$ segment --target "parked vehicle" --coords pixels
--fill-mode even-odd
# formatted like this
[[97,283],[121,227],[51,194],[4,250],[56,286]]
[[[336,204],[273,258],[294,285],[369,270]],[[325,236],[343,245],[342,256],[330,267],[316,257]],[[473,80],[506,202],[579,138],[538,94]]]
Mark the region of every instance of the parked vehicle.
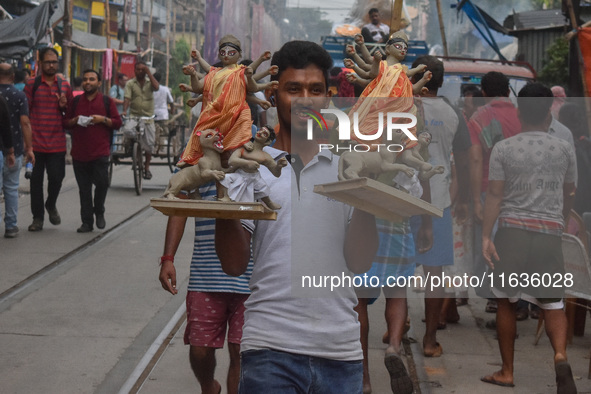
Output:
[[525,62],[506,62],[491,60],[453,57],[440,57],[444,64],[445,73],[443,85],[439,90],[438,94],[449,99],[452,104],[459,104],[459,101],[468,86],[480,86],[481,79],[487,73],[493,71],[501,72],[509,78],[511,92],[510,96],[515,97],[519,90],[529,82],[535,80],[536,75],[532,66]]

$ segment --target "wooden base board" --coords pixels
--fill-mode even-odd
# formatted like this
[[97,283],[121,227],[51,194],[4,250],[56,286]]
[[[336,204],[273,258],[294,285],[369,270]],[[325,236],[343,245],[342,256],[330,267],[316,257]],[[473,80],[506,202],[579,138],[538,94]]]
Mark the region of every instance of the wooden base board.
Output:
[[319,185],[314,186],[314,192],[334,199],[375,215],[376,217],[388,220],[395,221],[415,215],[422,215],[426,214],[438,217],[443,217],[443,211],[430,204],[407,193],[369,178],[358,178],[349,180]]
[[150,206],[168,216],[202,217],[207,218],[234,219],[269,220],[277,220],[277,213],[259,202],[229,202],[181,199],[153,198],[150,201]]

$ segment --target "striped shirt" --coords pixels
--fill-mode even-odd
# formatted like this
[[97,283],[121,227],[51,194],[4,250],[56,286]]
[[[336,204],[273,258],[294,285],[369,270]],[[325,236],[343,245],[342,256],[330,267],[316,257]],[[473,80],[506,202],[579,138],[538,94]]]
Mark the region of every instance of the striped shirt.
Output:
[[57,81],[57,76],[54,76],[54,82],[50,87],[47,83],[42,75],[41,83],[33,95],[33,86],[35,82],[35,78],[30,78],[24,90],[29,104],[29,113],[32,129],[32,145],[35,152],[51,153],[62,152],[66,152],[66,138],[64,130],[62,126],[62,112],[58,105],[58,97],[62,92],[66,95],[69,105],[72,101],[72,92],[68,81],[62,80],[61,89],[60,93]]
[[[253,263],[251,259],[245,273],[237,277],[227,275],[223,271],[215,250],[215,219],[209,218],[195,218],[195,231],[194,246],[190,270],[190,276],[188,288],[189,291],[209,292],[224,292],[231,293],[250,294],[249,285],[249,281],[252,273]],[[201,197],[205,200],[214,200],[216,196],[216,188],[214,182],[200,188]]]

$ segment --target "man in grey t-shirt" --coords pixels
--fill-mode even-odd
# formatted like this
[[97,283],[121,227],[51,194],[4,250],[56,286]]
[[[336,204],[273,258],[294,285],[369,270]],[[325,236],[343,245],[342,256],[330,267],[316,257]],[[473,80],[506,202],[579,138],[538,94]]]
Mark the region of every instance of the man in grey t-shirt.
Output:
[[[562,289],[553,289],[533,285],[534,276],[550,275],[553,279],[565,275],[561,244],[561,236],[566,218],[574,200],[576,161],[573,148],[566,142],[547,133],[552,119],[550,111],[552,96],[550,89],[536,83],[527,85],[518,93],[519,115],[522,126],[521,133],[497,143],[491,152],[488,190],[485,204],[482,241],[484,258],[493,270],[493,293],[498,297],[497,326],[498,341],[502,360],[502,368],[498,371],[480,379],[487,383],[513,387],[513,352],[516,333],[515,309],[519,298],[536,304],[544,310],[546,332],[553,346],[557,389],[558,393],[576,393],[576,388],[566,354],[567,323],[562,300]],[[492,228],[498,216],[499,226],[493,243],[491,236]],[[519,279],[519,283],[507,284],[510,277]],[[527,284],[524,279],[533,280]]]

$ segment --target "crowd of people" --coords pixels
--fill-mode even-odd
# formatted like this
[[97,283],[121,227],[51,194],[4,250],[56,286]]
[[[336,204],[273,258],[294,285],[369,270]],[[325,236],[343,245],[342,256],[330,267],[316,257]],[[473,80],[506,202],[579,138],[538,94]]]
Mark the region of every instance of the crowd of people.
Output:
[[[2,185],[5,203],[4,221],[6,238],[16,238],[20,232],[17,225],[19,176],[23,165],[27,166],[26,178],[30,178],[31,209],[33,220],[27,229],[32,232],[43,231],[46,210],[51,225],[59,225],[62,221],[56,204],[65,175],[66,151],[70,151],[75,177],[79,188],[81,225],[76,232],[85,233],[92,231],[95,227],[105,229],[105,202],[109,185],[108,172],[114,131],[122,127],[124,116],[129,115],[124,130],[134,130],[133,118],[138,116],[157,117],[147,122],[146,132],[143,136],[146,153],[144,179],[151,179],[150,164],[152,150],[155,144],[155,131],[154,122],[165,122],[168,118],[168,104],[173,112],[172,98],[169,88],[159,83],[144,62],[138,62],[135,67],[135,77],[130,80],[125,74],[120,74],[107,95],[101,93],[103,83],[100,72],[92,69],[83,70],[82,75],[72,79],[73,88],[59,71],[59,54],[55,49],[47,47],[39,51],[38,75],[32,79],[28,70],[16,70],[11,64],[0,63],[0,111],[7,121],[2,123],[2,148],[6,158],[2,171]],[[43,189],[45,174],[47,174],[47,198]],[[71,146],[67,146],[67,134],[71,140]]]
[[[255,221],[196,219],[187,308],[186,344],[190,346],[190,364],[203,393],[218,393],[222,385],[214,379],[215,349],[223,347],[227,328],[230,357],[226,392],[368,393],[372,392],[368,359],[368,306],[379,296],[381,287],[341,289],[339,296],[310,300],[298,292],[297,274],[310,273],[370,274],[381,278],[413,275],[418,264],[429,277],[452,272],[474,274],[495,268],[494,274],[509,273],[510,262],[520,258],[527,273],[545,268],[536,262],[541,256],[555,256],[546,268],[563,273],[559,236],[573,199],[576,174],[575,148],[571,132],[551,115],[552,91],[540,84],[531,83],[518,92],[517,107],[509,98],[509,80],[495,71],[483,76],[481,85],[466,88],[462,112],[453,108],[445,98],[437,96],[445,71],[440,60],[428,55],[417,60],[413,66],[424,64],[432,75],[420,97],[415,97],[428,136],[430,162],[444,166],[444,173],[422,183],[423,196],[444,212],[443,218],[418,217],[398,222],[385,221],[310,192],[310,185],[335,181],[338,157],[332,153],[318,152],[317,142],[306,140],[306,119],[301,117],[301,108],[320,109],[318,102],[340,91],[330,87],[332,59],[320,46],[309,42],[295,41],[285,44],[271,59],[280,72],[270,78],[279,85],[265,90],[265,96],[277,111],[279,132],[274,146],[264,150],[277,160],[286,157],[291,165],[277,178],[261,166],[261,175],[270,187],[270,197],[282,206],[276,221]],[[502,364],[501,370],[480,379],[485,383],[513,387],[513,346],[518,299],[540,307],[553,348],[558,393],[577,392],[566,354],[566,322],[560,294],[554,298],[533,297],[525,291],[509,295],[506,288],[482,287],[489,291],[477,294],[491,300],[488,310],[497,313],[496,321]],[[385,288],[387,330],[382,340],[387,344],[384,359],[394,393],[411,393],[414,387],[403,361],[401,341],[409,326],[405,288]],[[437,341],[436,331],[460,319],[456,308],[469,302],[467,288],[449,289],[427,285],[425,300],[425,332],[421,346],[425,357],[442,357],[444,346]],[[186,217],[169,217],[159,278],[163,288],[173,294],[178,294],[174,257],[181,241]],[[517,185],[542,179],[553,188],[535,191]],[[539,161],[530,160],[531,154],[560,164],[548,173]],[[214,184],[199,189],[203,198],[216,199]],[[499,239],[493,243],[493,224],[498,223]],[[227,43],[220,42],[220,58],[227,52]],[[515,255],[530,238],[534,240],[530,247]],[[415,83],[424,76],[419,73],[412,77]],[[529,159],[512,161],[521,154]],[[240,53],[239,42],[231,47]]]
[[[443,272],[480,275],[490,269],[496,275],[515,272],[516,265],[523,272],[565,273],[559,240],[572,205],[588,212],[590,198],[578,198],[588,192],[589,136],[575,123],[572,105],[553,106],[553,91],[538,83],[528,84],[517,93],[517,107],[510,98],[509,80],[502,74],[490,71],[479,84],[464,90],[464,108],[458,112],[439,92],[445,73],[442,61],[427,55],[416,60],[412,69],[425,64],[426,69],[411,76],[414,84],[430,73],[426,87],[414,99],[421,124],[419,135],[427,148],[425,161],[442,167],[443,173],[421,181],[422,198],[443,211],[443,218],[417,217],[391,222],[312,192],[314,184],[336,182],[340,157],[332,152],[318,150],[318,141],[306,138],[309,118],[301,114],[309,108],[320,111],[340,89],[330,89],[332,58],[320,45],[305,41],[290,41],[272,55],[271,65],[277,67],[257,105],[274,107],[277,118],[275,145],[263,150],[275,160],[290,163],[278,176],[262,165],[258,170],[269,188],[269,197],[280,206],[276,221],[197,218],[187,298],[187,323],[184,340],[189,347],[190,364],[203,393],[219,393],[222,385],[213,378],[216,366],[215,350],[223,347],[227,336],[230,364],[227,374],[227,393],[372,393],[368,355],[368,308],[380,294],[382,286],[361,288],[343,287],[330,296],[305,289],[314,300],[302,294],[301,275],[372,275],[380,278],[412,276],[420,264],[426,277],[440,277]],[[49,47],[39,52],[40,76],[28,79],[8,64],[0,64],[0,113],[2,137],[2,175],[5,200],[5,238],[17,237],[15,197],[22,162],[34,164],[30,180],[33,221],[28,231],[42,231],[46,212],[52,225],[62,222],[56,205],[65,171],[65,128],[71,133],[73,167],[80,192],[82,233],[105,227],[108,158],[115,128],[134,129],[133,117],[156,115],[156,122],[166,119],[170,95],[145,63],[137,61],[133,80],[120,75],[107,96],[101,93],[101,73],[86,69],[81,76],[82,93],[75,96],[69,83],[58,75],[58,53]],[[509,289],[496,284],[478,287],[477,296],[488,298],[487,311],[495,312],[502,368],[480,380],[500,386],[514,386],[513,346],[520,309],[536,305],[543,316],[554,352],[557,392],[577,393],[566,351],[566,321],[561,294],[532,294],[526,289]],[[219,44],[220,68],[207,64],[200,78],[194,68],[187,69],[195,83],[188,88],[205,95],[196,130],[215,116],[234,115],[211,107],[228,86],[240,86],[240,122],[250,126],[253,118],[245,101],[251,92],[244,65],[237,66],[242,50],[236,37],[226,36]],[[413,383],[403,361],[402,339],[409,326],[405,287],[383,287],[386,302],[385,364],[394,393],[413,393]],[[443,357],[445,344],[438,343],[436,331],[460,319],[456,308],[469,302],[467,288],[448,289],[427,283],[425,294],[425,329],[422,344],[424,357]],[[162,287],[173,295],[178,293],[174,258],[182,238],[187,217],[169,216],[159,277]],[[146,148],[145,177],[151,179],[150,160],[155,141],[155,124],[149,121],[144,141]],[[372,18],[373,40],[403,47],[400,42],[381,39],[379,16]],[[216,186],[213,182],[198,189],[203,199],[216,199]],[[17,89],[17,74],[23,77],[24,92]],[[45,172],[48,177],[47,199],[42,188]],[[185,156],[187,162],[199,159],[197,154]],[[122,125],[122,115],[129,113],[131,119]]]

